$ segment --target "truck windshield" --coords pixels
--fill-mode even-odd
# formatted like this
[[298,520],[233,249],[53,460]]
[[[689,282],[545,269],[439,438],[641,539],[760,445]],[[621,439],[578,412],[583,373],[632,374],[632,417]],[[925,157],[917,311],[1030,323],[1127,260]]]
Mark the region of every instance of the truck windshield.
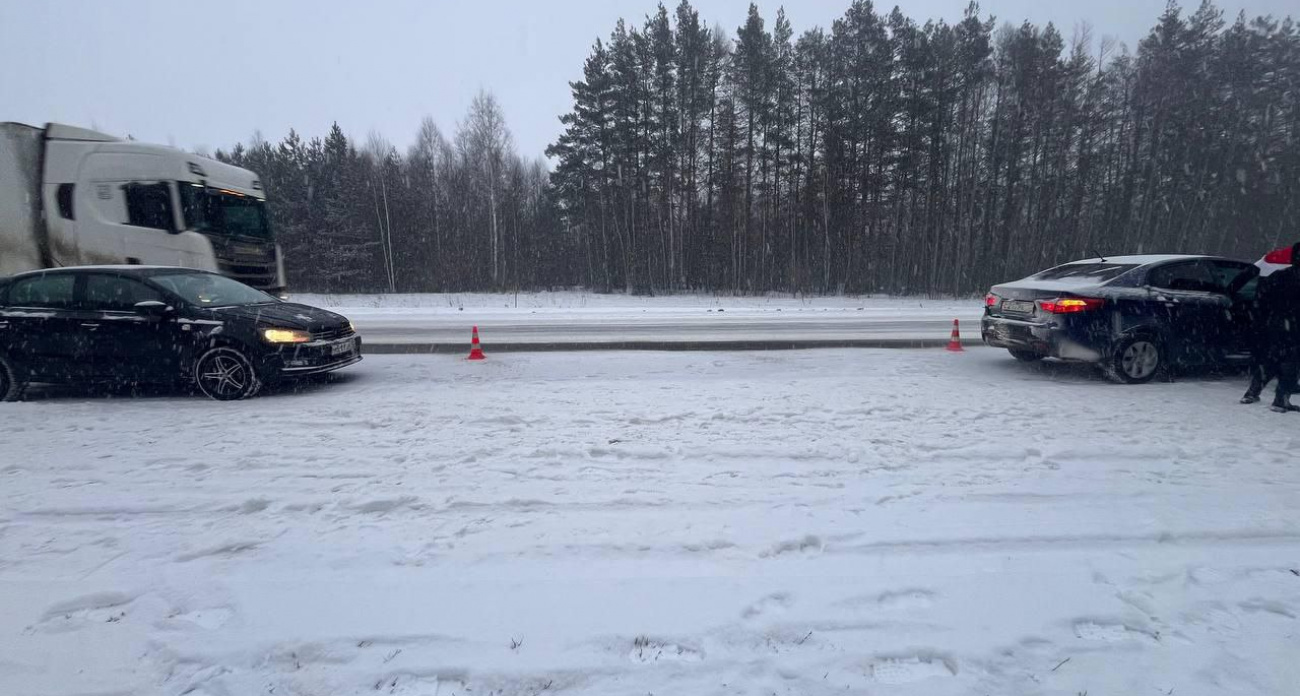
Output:
[[179,187],[185,224],[187,229],[219,235],[267,240],[272,238],[265,202],[248,196],[193,184],[180,183]]

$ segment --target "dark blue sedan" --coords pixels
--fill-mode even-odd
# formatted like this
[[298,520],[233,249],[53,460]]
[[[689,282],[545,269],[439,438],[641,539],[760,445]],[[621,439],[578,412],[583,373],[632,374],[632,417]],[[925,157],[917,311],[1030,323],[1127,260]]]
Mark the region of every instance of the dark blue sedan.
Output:
[[994,286],[987,297],[981,332],[985,344],[1008,349],[1015,358],[1028,362],[1046,358],[1097,363],[1115,380],[1133,384],[1147,382],[1168,366],[1218,365],[1249,360],[1249,308],[1260,269],[1248,262],[1208,256],[1167,255],[1159,256],[1120,256],[1083,260],[1052,268],[1018,281]]

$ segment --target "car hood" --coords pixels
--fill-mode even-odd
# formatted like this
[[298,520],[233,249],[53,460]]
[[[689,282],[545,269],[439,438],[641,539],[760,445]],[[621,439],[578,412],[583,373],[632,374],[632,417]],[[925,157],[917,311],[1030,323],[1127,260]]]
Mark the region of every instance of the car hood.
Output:
[[347,325],[348,320],[344,316],[325,310],[301,304],[285,302],[278,303],[217,308],[211,310],[215,316],[246,319],[254,321],[261,325],[304,330],[314,332],[340,328]]

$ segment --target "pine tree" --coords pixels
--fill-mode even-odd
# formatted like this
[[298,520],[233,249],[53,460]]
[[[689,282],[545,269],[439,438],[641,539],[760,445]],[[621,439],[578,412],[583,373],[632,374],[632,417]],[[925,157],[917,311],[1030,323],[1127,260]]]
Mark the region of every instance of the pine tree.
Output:
[[501,107],[489,94],[480,94],[450,141],[427,119],[404,156],[375,133],[360,151],[336,123],[325,137],[306,140],[294,130],[274,145],[260,136],[216,153],[218,158],[260,173],[292,288],[341,291],[503,290],[574,285],[644,293],[676,290],[829,292],[968,293],[1050,265],[1097,253],[1188,251],[1247,257],[1292,241],[1300,222],[1300,35],[1293,21],[1239,16],[1229,25],[1208,1],[1189,14],[1171,3],[1133,53],[1078,30],[1069,42],[1051,25],[997,26],[972,2],[959,22],[918,21],[895,9],[883,17],[869,0],[855,0],[827,31],[813,27],[796,39],[782,9],[768,30],[754,5],[732,42],[721,28],[708,29],[688,0],[671,13],[661,5],[636,28],[620,22],[607,41],[596,41],[572,89],[573,109],[559,118],[564,132],[547,150],[553,168],[515,153]]

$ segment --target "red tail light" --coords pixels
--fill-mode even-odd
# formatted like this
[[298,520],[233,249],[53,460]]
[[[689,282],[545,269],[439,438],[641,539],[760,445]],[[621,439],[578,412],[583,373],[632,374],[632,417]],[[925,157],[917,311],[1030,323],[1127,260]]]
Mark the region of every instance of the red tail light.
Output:
[[1287,247],[1270,252],[1264,257],[1264,261],[1271,264],[1284,265],[1292,265],[1292,247]]
[[998,296],[990,292],[986,297],[986,306],[991,307],[996,307],[1001,299]]
[[1105,300],[1093,298],[1058,298],[1051,300],[1043,300],[1038,303],[1043,311],[1054,314],[1061,314],[1076,313],[1097,310],[1104,306]]

